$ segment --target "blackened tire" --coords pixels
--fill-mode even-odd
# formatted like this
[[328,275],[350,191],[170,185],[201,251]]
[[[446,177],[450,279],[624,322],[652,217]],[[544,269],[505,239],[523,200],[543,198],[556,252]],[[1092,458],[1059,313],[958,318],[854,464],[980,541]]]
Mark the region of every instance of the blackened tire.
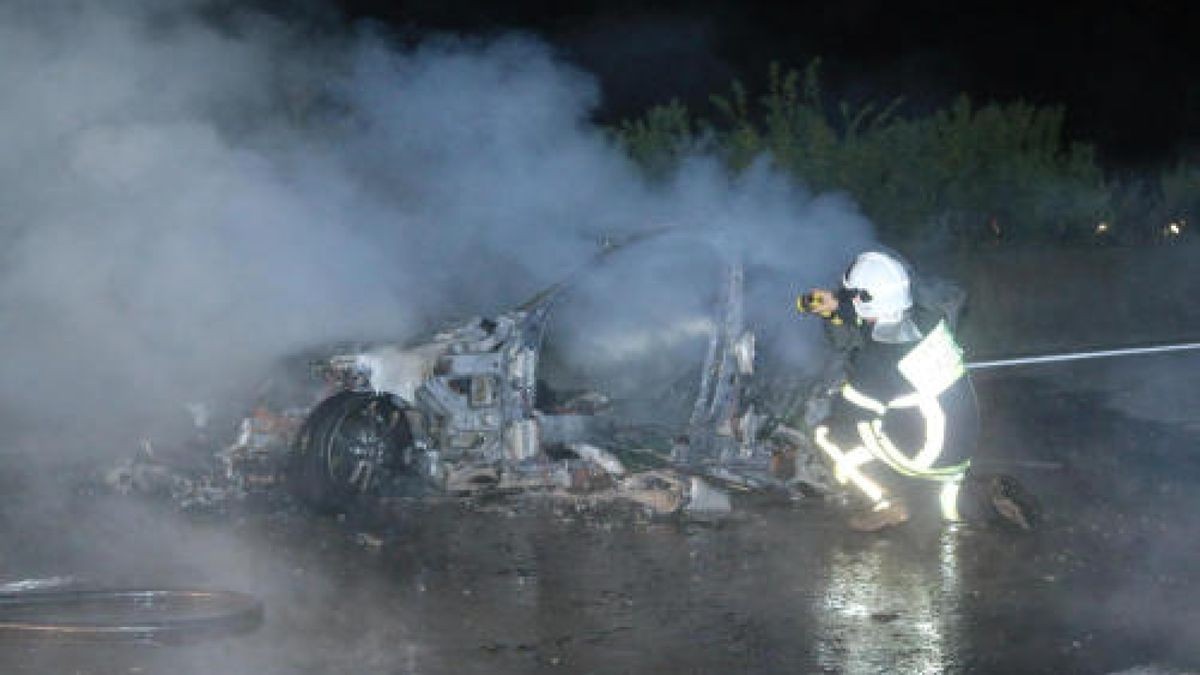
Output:
[[345,391],[332,396],[321,403],[310,413],[297,436],[293,450],[289,484],[292,493],[308,505],[322,511],[334,511],[346,508],[361,496],[374,492],[383,480],[412,471],[412,435],[404,411],[390,396],[369,392]]

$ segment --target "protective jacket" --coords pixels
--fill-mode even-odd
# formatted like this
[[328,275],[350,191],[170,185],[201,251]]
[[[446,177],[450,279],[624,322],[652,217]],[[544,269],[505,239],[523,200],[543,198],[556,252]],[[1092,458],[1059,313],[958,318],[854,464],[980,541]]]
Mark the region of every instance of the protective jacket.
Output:
[[845,381],[834,400],[829,417],[814,429],[814,440],[831,461],[838,482],[853,484],[872,504],[882,507],[899,483],[923,483],[939,493],[938,507],[945,518],[958,520],[957,495],[978,436],[978,414],[974,393],[962,359],[962,352],[951,329],[952,317],[927,309],[911,314],[920,334],[913,342],[891,343],[871,339],[868,327],[841,328],[852,332],[845,363]]

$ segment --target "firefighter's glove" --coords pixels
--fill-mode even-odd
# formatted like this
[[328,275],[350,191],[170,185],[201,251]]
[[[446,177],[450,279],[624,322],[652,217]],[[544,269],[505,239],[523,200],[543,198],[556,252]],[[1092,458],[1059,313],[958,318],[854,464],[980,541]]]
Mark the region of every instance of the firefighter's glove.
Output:
[[799,313],[811,313],[829,321],[834,325],[840,325],[844,322],[838,312],[826,309],[822,309],[822,304],[817,295],[817,291],[810,291],[800,294],[796,299],[796,307]]

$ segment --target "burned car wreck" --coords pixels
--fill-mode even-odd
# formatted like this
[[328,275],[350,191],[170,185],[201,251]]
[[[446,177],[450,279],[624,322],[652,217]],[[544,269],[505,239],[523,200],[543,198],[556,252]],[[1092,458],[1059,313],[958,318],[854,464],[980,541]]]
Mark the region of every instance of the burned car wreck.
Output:
[[[762,388],[755,385],[756,334],[746,328],[743,267],[737,263],[725,265],[710,303],[710,318],[695,331],[702,349],[679,380],[668,384],[657,403],[681,412],[672,423],[643,424],[602,390],[557,388],[542,377],[550,317],[574,282],[560,282],[519,307],[490,318],[475,317],[412,344],[346,344],[290,359],[283,368],[288,372],[265,385],[229,442],[212,442],[210,470],[183,475],[166,470],[148,442],[138,456],[110,472],[106,482],[122,490],[167,492],[181,505],[195,506],[282,492],[320,511],[338,511],[360,500],[392,496],[466,495],[515,491],[633,501],[657,513],[722,513],[731,510],[730,492],[764,491],[788,498],[819,491],[824,477],[795,469],[797,435],[778,423],[781,415],[761,410]],[[197,429],[208,438],[207,420],[197,419]]]

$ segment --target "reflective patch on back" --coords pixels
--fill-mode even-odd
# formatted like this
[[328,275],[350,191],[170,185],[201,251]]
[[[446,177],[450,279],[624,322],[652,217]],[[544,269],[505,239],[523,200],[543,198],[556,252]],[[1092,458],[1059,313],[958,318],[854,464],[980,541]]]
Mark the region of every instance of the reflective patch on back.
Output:
[[956,382],[966,372],[962,356],[962,350],[943,320],[915,347],[899,362],[898,367],[902,375],[919,392],[936,397]]

